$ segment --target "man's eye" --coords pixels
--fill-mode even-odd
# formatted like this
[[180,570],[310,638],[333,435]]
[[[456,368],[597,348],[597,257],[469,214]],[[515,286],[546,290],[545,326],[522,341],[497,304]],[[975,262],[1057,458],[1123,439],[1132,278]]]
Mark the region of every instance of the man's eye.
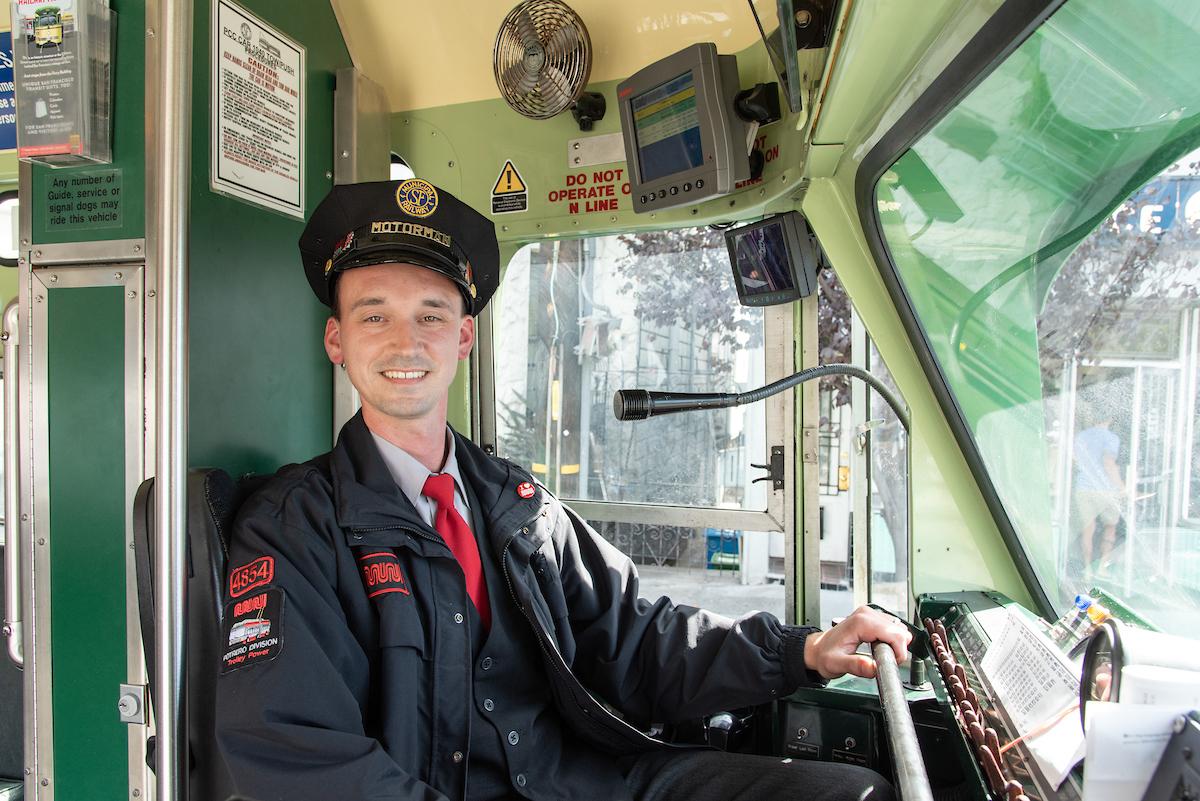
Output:
[[379,322],[383,320],[382,316],[378,315],[371,315],[364,318],[364,322],[372,323]]
[[424,321],[429,322],[437,322],[441,321],[441,317],[437,315],[425,315],[423,318]]

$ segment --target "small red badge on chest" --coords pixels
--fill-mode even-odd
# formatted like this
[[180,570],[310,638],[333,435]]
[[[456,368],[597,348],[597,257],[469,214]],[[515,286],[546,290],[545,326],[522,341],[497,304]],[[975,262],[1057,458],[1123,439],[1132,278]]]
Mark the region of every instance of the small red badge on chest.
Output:
[[533,484],[529,482],[522,482],[517,487],[517,494],[523,499],[530,499],[535,493],[535,489]]

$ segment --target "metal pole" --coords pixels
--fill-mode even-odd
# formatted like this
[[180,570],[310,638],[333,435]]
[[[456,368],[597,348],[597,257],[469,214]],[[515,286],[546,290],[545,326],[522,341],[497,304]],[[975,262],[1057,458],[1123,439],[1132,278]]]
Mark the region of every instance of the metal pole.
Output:
[[186,685],[186,490],[188,375],[187,364],[188,256],[188,202],[190,162],[191,55],[193,9],[191,0],[155,0],[157,29],[150,28],[150,45],[158,45],[158,95],[152,109],[156,143],[153,149],[153,202],[149,229],[157,281],[157,297],[155,545],[154,575],[156,654],[156,801],[186,801],[188,783]]
[[20,486],[19,438],[18,357],[19,332],[18,323],[18,300],[14,298],[3,312],[3,332],[0,337],[3,341],[4,386],[3,390],[4,412],[3,431],[4,453],[5,587],[4,632],[7,636],[9,657],[17,667],[24,668],[21,559],[20,508],[19,490]]

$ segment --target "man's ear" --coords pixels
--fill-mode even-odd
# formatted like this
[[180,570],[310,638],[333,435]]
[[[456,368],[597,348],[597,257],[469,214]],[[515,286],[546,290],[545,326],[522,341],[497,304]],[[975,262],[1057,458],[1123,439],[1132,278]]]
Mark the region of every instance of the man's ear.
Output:
[[324,345],[329,359],[336,365],[344,365],[344,357],[340,341],[340,328],[337,319],[331,316],[327,320],[324,338]]
[[458,350],[458,359],[463,360],[467,358],[475,340],[475,318],[467,314],[463,319],[460,329],[460,340]]

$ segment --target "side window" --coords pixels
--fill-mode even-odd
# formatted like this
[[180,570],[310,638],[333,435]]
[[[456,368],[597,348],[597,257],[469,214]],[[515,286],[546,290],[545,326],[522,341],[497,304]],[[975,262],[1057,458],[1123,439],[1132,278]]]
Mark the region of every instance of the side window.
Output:
[[731,615],[762,608],[785,617],[784,579],[789,558],[783,537],[786,498],[794,491],[789,476],[784,490],[776,490],[759,465],[769,463],[771,445],[787,447],[793,437],[786,423],[791,394],[736,408],[666,415],[635,422],[616,421],[612,409],[613,394],[623,388],[684,392],[744,392],[784,375],[781,321],[791,314],[739,306],[722,233],[701,228],[536,243],[523,248],[510,260],[493,313],[494,391],[494,443],[499,454],[524,466],[641,566],[643,596],[670,595],[675,602],[701,605]]
[[[826,626],[849,613],[859,604],[873,602],[904,615],[908,610],[907,440],[899,421],[884,399],[862,382],[842,375],[822,378],[819,386],[818,453],[820,544],[821,623]],[[819,360],[823,364],[846,363],[866,369],[900,398],[891,376],[835,272],[826,265],[819,274],[818,317]]]

